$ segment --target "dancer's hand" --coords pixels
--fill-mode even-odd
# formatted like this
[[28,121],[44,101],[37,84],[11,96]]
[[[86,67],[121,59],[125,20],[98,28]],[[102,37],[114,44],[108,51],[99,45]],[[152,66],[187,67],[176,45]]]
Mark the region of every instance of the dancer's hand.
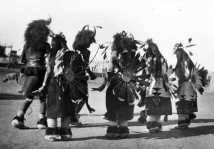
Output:
[[137,105],[139,107],[143,107],[145,105],[145,101],[141,99]]
[[43,93],[45,89],[45,86],[41,86],[38,90],[33,91],[32,94],[37,95],[39,95]]
[[88,108],[88,109],[90,113],[95,112],[95,109],[91,108]]
[[96,88],[92,88],[92,91],[99,91],[99,92],[103,91],[106,85],[104,84],[103,83],[100,87]]
[[19,77],[22,78],[24,77],[24,74],[22,73],[20,73]]
[[88,101],[87,99],[86,104],[87,108],[90,113],[95,112],[95,109],[90,106],[88,102]]

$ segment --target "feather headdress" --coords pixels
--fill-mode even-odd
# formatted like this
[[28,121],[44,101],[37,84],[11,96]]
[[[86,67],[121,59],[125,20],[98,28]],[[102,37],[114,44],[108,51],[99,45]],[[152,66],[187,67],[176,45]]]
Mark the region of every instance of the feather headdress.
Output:
[[192,40],[192,38],[190,38],[189,37],[188,42],[185,47],[182,43],[176,43],[174,46],[174,52],[175,54],[176,50],[181,48],[181,49],[185,50],[185,51],[189,56],[193,56],[193,52],[188,48],[195,46],[197,44],[191,44]]
[[197,91],[201,94],[203,94],[205,85],[207,84],[205,82],[208,72],[206,69],[205,70],[203,66],[201,69],[200,65],[197,65],[197,62],[194,66],[194,67],[191,72],[191,83],[194,89],[197,90],[199,90]]
[[[189,72],[189,77],[187,77],[190,81],[194,89],[197,90],[201,94],[203,94],[205,85],[206,85],[206,79],[208,72],[203,66],[202,68],[196,63],[195,65],[192,61],[189,56],[191,56],[193,55],[191,51],[186,51],[185,49],[196,45],[194,44],[190,44],[185,46],[184,47],[182,43],[176,43],[174,47],[174,52],[177,56],[177,64],[175,70],[176,68],[176,73],[179,79],[180,84],[184,81],[186,81],[184,73],[186,72],[183,70],[188,68]],[[189,44],[192,40],[192,38],[189,38],[188,41]]]

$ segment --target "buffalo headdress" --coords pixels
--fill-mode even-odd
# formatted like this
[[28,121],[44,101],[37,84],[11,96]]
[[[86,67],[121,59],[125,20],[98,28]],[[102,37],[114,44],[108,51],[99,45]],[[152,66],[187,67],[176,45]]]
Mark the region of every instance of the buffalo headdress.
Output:
[[39,19],[41,20],[35,20],[28,24],[28,26],[24,34],[25,42],[25,46],[27,47],[31,47],[29,46],[33,47],[41,44],[42,43],[46,42],[48,39],[49,33],[50,35],[50,30],[48,26],[49,26],[51,22],[51,18],[47,19],[49,20]]

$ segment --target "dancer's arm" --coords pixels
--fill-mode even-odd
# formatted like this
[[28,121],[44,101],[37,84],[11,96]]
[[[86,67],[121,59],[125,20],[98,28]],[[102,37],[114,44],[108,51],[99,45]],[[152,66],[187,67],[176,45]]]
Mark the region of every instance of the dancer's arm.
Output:
[[101,85],[97,88],[92,88],[92,91],[99,91],[100,92],[104,90],[107,84],[107,77],[104,77],[104,79]]
[[113,60],[114,62],[114,60],[117,56],[117,51],[113,51],[112,50],[110,59],[109,64],[107,70],[107,72],[113,72],[114,68]]
[[34,94],[40,93],[44,91],[46,88],[50,80],[50,75],[51,71],[50,62],[49,63],[50,59],[50,55],[49,53],[46,57],[45,62],[46,60],[46,71],[43,82],[42,86],[37,90],[33,91]]
[[42,87],[45,88],[46,88],[48,83],[50,79],[49,79],[51,71],[50,62],[50,56],[49,54],[46,58],[46,71],[43,82]]
[[110,61],[108,65],[107,70],[106,76],[103,81],[101,85],[102,86],[100,86],[97,88],[92,88],[92,91],[100,91],[104,90],[106,85],[107,85],[108,79],[108,72],[112,72],[114,70],[114,66],[113,61],[117,56],[117,51],[112,51]]

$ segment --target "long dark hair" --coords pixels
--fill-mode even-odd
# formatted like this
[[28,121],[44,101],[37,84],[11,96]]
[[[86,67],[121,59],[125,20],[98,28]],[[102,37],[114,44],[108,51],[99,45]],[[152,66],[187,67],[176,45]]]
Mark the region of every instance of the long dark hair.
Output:
[[53,37],[52,38],[52,42],[51,40],[52,46],[51,55],[55,55],[58,50],[63,49],[67,49],[67,42],[63,34],[61,33],[62,34],[58,34]]
[[194,64],[192,60],[190,59],[189,55],[185,52],[183,48],[177,48],[174,53],[176,54],[177,60],[176,66],[175,69],[175,73],[179,79],[179,84],[180,84],[186,81],[190,78],[190,74],[189,72],[189,76],[185,76],[186,71],[189,70],[187,71],[191,72],[194,66]]
[[168,68],[167,62],[165,60],[163,56],[160,52],[158,47],[157,44],[156,44],[151,40],[149,40],[148,42],[147,40],[148,48],[145,52],[146,52],[144,57],[147,58],[145,59],[151,58],[150,62],[148,64],[148,72],[154,76],[156,78],[158,78],[162,76],[162,65],[164,65]]

